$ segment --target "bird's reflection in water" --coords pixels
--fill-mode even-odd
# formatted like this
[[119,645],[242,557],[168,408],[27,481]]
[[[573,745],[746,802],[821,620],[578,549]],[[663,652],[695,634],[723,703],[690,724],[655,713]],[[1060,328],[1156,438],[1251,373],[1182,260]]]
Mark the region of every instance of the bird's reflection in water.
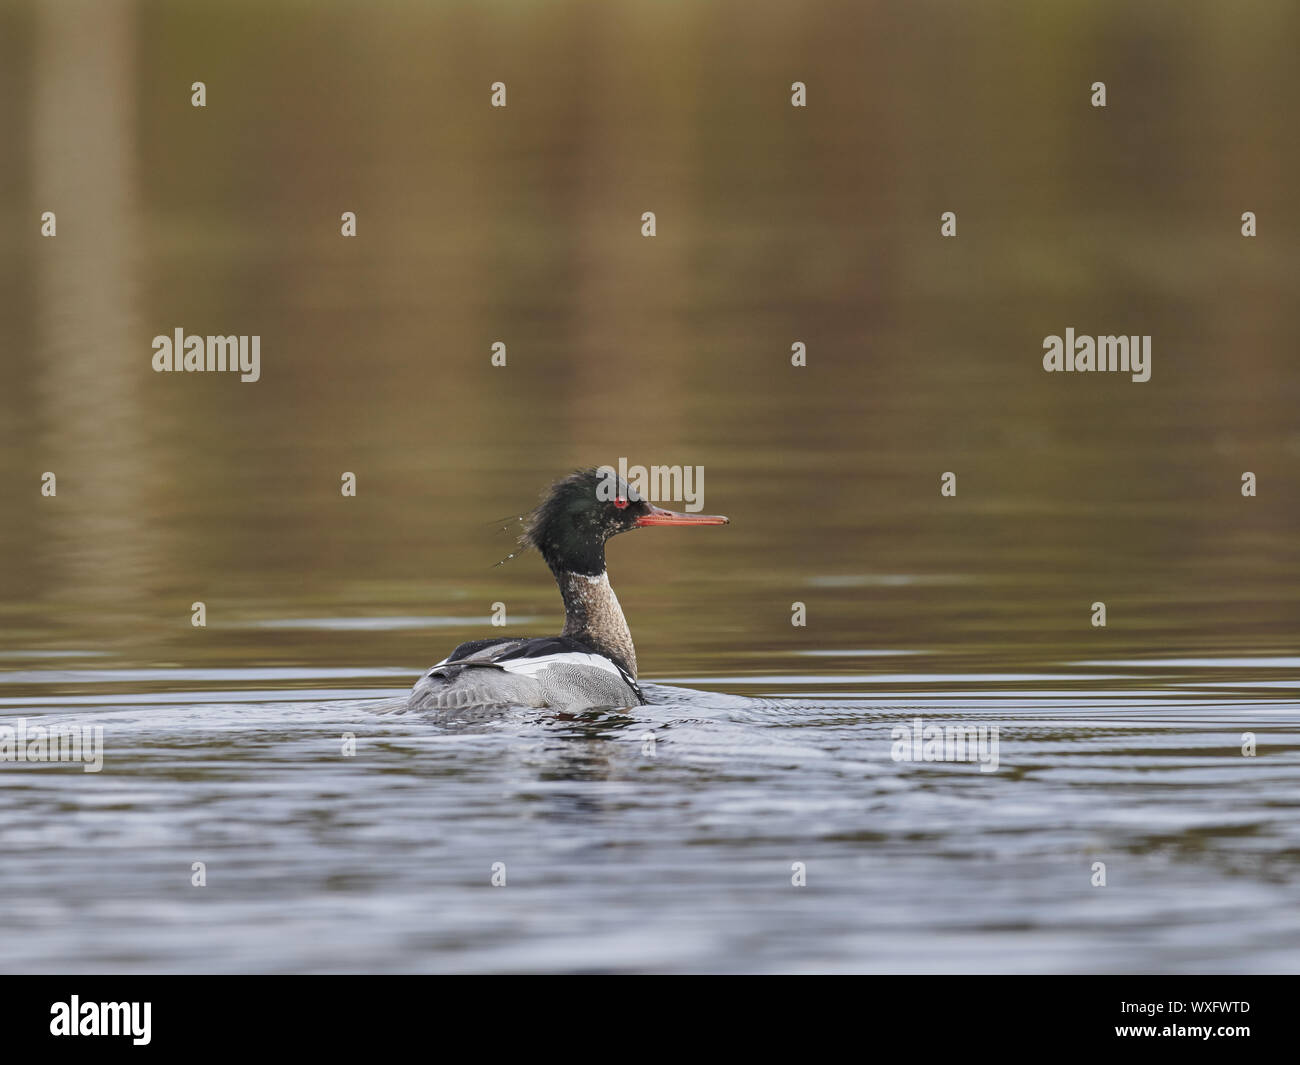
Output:
[[[537,776],[540,781],[577,781],[610,780],[626,770],[627,746],[631,739],[629,731],[643,724],[623,709],[600,709],[573,713],[556,713],[548,717],[536,767]],[[570,795],[576,805],[594,810],[602,809],[605,804],[588,793]]]

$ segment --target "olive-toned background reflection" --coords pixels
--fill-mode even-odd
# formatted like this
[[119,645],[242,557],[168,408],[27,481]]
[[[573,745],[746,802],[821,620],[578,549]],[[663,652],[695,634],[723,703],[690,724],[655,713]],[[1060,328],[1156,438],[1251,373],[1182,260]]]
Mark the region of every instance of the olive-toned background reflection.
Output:
[[[602,2],[435,4],[4,2],[0,4],[0,439],[2,620],[8,649],[109,651],[126,663],[427,665],[461,639],[480,636],[494,599],[539,633],[559,627],[558,596],[536,557],[493,568],[512,543],[491,521],[527,508],[550,479],[581,463],[702,464],[706,509],[731,515],[729,529],[651,530],[614,543],[609,561],[648,675],[768,672],[810,648],[939,649],[990,667],[1146,652],[1295,651],[1300,384],[1297,379],[1299,9],[1294,4]],[[262,336],[262,380],[151,372],[151,337],[175,330]],[[1153,377],[1044,374],[1041,340],[1070,326],[1085,334],[1152,334]],[[465,624],[357,631],[264,626],[267,620],[459,616]],[[940,239],[940,213],[957,212],[959,237]],[[1108,603],[1109,628],[1088,625],[1092,601]],[[940,498],[940,473],[958,473],[958,498]],[[509,107],[489,108],[489,85],[507,83]],[[194,600],[208,603],[208,630],[188,624]],[[809,107],[790,107],[792,81],[807,82]],[[1241,212],[1257,212],[1259,237],[1240,236]],[[808,628],[789,625],[794,600],[808,603]],[[358,498],[340,496],[342,471],[358,474]],[[793,341],[808,344],[808,368],[790,367]],[[1259,498],[1239,494],[1245,470],[1259,475]],[[355,240],[338,235],[345,210],[360,219]],[[657,212],[658,236],[640,236],[641,212]],[[58,474],[57,498],[40,497],[42,472]],[[57,212],[58,237],[38,235],[45,210]],[[1089,106],[1095,80],[1107,83],[1109,107]],[[495,340],[509,345],[506,369],[488,363]],[[189,105],[196,80],[207,83],[207,108]]]

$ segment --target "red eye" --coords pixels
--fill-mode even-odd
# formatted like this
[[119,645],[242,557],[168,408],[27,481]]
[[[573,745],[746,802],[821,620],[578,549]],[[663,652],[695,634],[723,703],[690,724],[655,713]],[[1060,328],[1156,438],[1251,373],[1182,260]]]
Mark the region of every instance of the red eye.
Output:
[[614,498],[613,503],[617,509],[625,509],[628,505],[628,500],[622,496]]

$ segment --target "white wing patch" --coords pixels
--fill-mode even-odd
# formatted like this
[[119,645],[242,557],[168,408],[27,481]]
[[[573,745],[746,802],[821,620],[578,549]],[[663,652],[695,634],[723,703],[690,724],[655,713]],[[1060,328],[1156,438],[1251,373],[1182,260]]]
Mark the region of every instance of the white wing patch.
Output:
[[585,667],[601,669],[622,678],[623,674],[613,662],[603,656],[573,652],[555,654],[533,657],[514,658],[493,662],[500,668],[511,673],[531,677],[543,670],[555,666]]

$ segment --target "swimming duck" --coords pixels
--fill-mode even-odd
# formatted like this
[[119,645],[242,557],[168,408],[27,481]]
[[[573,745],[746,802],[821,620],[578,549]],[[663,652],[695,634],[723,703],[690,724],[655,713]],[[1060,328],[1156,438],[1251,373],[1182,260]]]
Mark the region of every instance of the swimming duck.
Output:
[[582,469],[555,483],[527,520],[521,544],[537,549],[555,577],[565,606],[565,624],[559,636],[485,639],[465,642],[416,681],[408,701],[408,710],[426,711],[503,706],[544,707],[567,711],[601,707],[629,707],[645,702],[637,682],[637,662],[630,631],[606,572],[605,543],[619,533],[650,526],[723,525],[730,520],[723,516],[672,512],[648,503],[611,468]]

